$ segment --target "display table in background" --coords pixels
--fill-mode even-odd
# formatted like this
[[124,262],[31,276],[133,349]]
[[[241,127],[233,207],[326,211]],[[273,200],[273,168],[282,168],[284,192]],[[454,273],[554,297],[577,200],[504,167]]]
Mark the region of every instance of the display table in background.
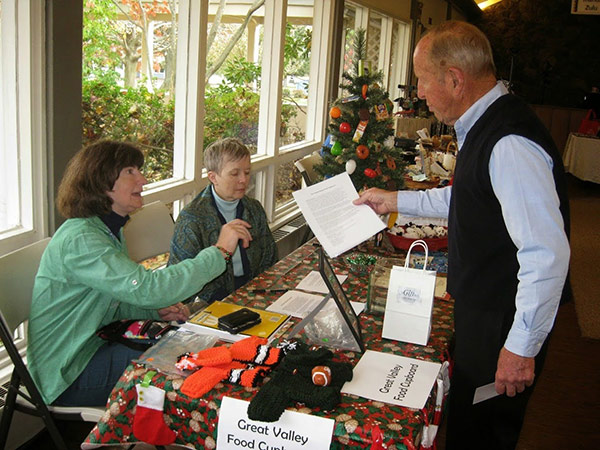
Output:
[[395,121],[395,137],[407,137],[411,139],[417,139],[418,137],[415,131],[425,128],[430,132],[430,127],[435,121],[435,117],[425,118],[421,118],[417,117],[413,118],[408,118],[396,116]]
[[[434,428],[427,426],[440,424],[443,395],[438,396],[438,387],[435,383],[423,410],[417,410],[387,404],[352,395],[342,394],[342,401],[335,410],[329,411],[308,408],[300,404],[291,409],[310,414],[334,419],[336,423],[331,448],[375,448],[418,449],[425,433],[433,433]],[[227,383],[219,383],[202,398],[192,399],[179,392],[183,378],[159,372],[152,379],[151,384],[166,391],[164,414],[165,422],[177,433],[176,444],[193,448],[216,448],[220,404],[224,396],[250,401],[260,388],[247,388]],[[426,347],[381,338],[383,316],[363,313],[359,316],[367,349],[442,363],[449,360],[449,345],[453,335],[453,302],[436,298],[433,309],[431,335]],[[121,445],[139,442],[132,430],[137,401],[136,386],[152,368],[134,362],[127,368],[110,395],[104,416],[91,432],[81,447],[85,449],[109,445]],[[260,289],[293,289],[312,270],[318,270],[318,247],[314,238],[224,300],[264,309],[282,293],[256,293]],[[368,288],[368,275],[357,275],[349,270],[348,264],[342,255],[332,261],[336,272],[349,275],[343,286],[350,300],[366,302]],[[394,252],[366,243],[353,250],[381,256],[403,257],[404,252]],[[338,358],[356,365],[362,354],[349,351],[335,351]],[[298,319],[292,319],[290,325],[281,332],[280,338],[285,338],[285,334]],[[445,270],[444,255],[437,271]]]
[[582,180],[600,183],[600,138],[573,133],[568,137],[563,156],[565,170]]

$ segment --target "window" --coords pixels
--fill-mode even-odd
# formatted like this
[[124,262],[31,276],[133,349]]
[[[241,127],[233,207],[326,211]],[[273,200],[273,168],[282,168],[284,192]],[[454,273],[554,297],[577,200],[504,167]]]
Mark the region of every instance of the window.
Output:
[[[43,119],[43,53],[44,14],[43,1],[0,0],[0,56],[2,63],[0,69],[0,99],[2,106],[0,110],[0,256],[43,238],[46,234],[46,166],[44,160]],[[7,376],[12,365],[0,342],[0,380]],[[22,326],[17,332],[15,344],[22,352],[25,348],[25,331]]]
[[265,10],[264,5],[242,4],[235,7],[216,1],[210,1],[208,15],[209,21],[206,36],[206,72],[204,138],[204,149],[213,142],[224,137],[237,137],[248,146],[252,155],[257,153],[260,94],[260,84],[262,47]]
[[[92,140],[102,137],[129,139],[140,144],[146,153],[146,174],[152,182],[145,189],[146,200],[177,201],[174,212],[208,183],[202,165],[202,149],[218,138],[232,136],[241,138],[251,148],[254,179],[252,195],[261,201],[271,221],[283,220],[297,211],[290,192],[300,186],[300,176],[293,168],[293,161],[319,148],[324,138],[327,81],[330,74],[328,63],[333,3],[329,0],[224,0],[173,0],[132,2],[124,0],[89,0],[84,3],[84,99],[84,139]],[[87,90],[85,84],[92,84],[95,88]]]
[[178,29],[177,25],[178,1],[134,2],[123,0],[89,0],[84,3],[84,15],[82,69],[83,73],[82,88],[83,138],[84,145],[102,138],[133,141],[138,145],[145,154],[144,174],[150,182],[161,182],[175,177],[174,132],[175,92],[175,75]]
[[344,52],[342,62],[342,66],[345,71],[352,69],[354,54],[353,41],[356,30],[361,28],[366,30],[366,56],[365,67],[371,67],[371,70],[379,70],[383,72],[383,85],[387,89],[392,100],[400,96],[399,84],[406,84],[410,77],[408,72],[410,55],[409,53],[411,24],[403,22],[373,11],[367,8],[347,1],[344,9],[343,24],[344,28],[343,35]]
[[4,254],[45,237],[46,197],[46,167],[45,163],[43,114],[44,108],[43,34],[44,13],[43,2],[34,1],[0,0],[0,56],[2,60],[0,71],[0,98],[2,106],[0,116],[0,254]]

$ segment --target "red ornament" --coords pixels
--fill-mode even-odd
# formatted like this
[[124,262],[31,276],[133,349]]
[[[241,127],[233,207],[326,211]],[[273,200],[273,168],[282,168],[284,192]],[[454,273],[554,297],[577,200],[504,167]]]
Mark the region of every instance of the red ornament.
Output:
[[351,130],[351,125],[347,122],[342,122],[339,127],[340,132],[343,133],[349,133]]
[[363,99],[366,99],[367,97],[368,85],[366,84],[365,83],[362,87],[362,95]]
[[360,159],[366,159],[369,155],[369,150],[367,146],[361,144],[357,146],[356,151],[357,157]]
[[368,178],[373,178],[377,175],[376,171],[370,168],[366,168],[364,171],[365,176],[370,177]]

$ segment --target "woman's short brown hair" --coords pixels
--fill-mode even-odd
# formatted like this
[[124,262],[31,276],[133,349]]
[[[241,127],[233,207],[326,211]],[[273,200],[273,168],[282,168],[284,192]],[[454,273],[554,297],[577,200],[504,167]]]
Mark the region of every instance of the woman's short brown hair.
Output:
[[227,161],[237,161],[250,156],[250,152],[244,143],[239,138],[223,138],[212,143],[204,152],[204,165],[207,170],[220,174],[224,166]]
[[69,161],[58,190],[57,201],[57,207],[60,214],[67,218],[99,216],[109,214],[112,209],[112,199],[108,196],[107,192],[113,189],[115,182],[123,168],[132,167],[141,168],[144,162],[144,157],[141,151],[132,144],[116,141],[104,140],[88,145],[82,149]]

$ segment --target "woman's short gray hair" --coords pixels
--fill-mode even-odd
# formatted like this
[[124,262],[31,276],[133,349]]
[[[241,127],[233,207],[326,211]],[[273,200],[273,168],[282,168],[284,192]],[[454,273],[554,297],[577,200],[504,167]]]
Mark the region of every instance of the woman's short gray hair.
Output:
[[226,161],[236,161],[250,156],[250,152],[244,143],[240,140],[236,138],[225,138],[214,142],[205,149],[204,154],[204,165],[207,171],[212,171],[220,174]]
[[458,21],[446,21],[429,30],[425,36],[428,40],[430,62],[436,66],[442,71],[450,67],[456,67],[473,76],[483,76],[496,73],[491,46],[485,34],[475,26],[466,22]]

